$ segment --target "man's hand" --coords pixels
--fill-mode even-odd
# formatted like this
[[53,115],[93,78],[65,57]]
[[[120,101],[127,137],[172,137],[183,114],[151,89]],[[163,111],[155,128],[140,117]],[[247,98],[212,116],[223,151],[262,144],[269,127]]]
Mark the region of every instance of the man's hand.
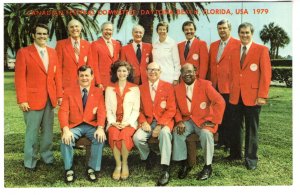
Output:
[[152,132],[152,137],[154,137],[154,138],[158,137],[160,132],[162,128],[162,126],[161,125],[157,125]]
[[94,136],[97,141],[101,143],[105,143],[104,142],[106,139],[106,135],[103,128],[104,127],[98,126],[97,130],[95,131]]
[[179,83],[178,80],[173,80],[173,86],[177,85]]
[[177,130],[177,134],[180,135],[182,135],[185,131],[185,124],[181,121],[179,122],[178,123],[175,128]]
[[20,110],[24,112],[26,112],[30,110],[30,106],[29,106],[28,102],[22,102],[24,103],[20,103],[19,106]]
[[58,98],[57,101],[57,105],[60,106],[61,106],[62,102],[62,98]]
[[102,84],[98,84],[95,86],[101,89],[104,90],[104,88]]
[[215,124],[210,121],[207,121],[203,123],[200,125],[200,128],[211,127],[211,128],[215,127]]
[[69,126],[68,128],[67,126],[63,128],[63,134],[61,139],[62,141],[62,143],[69,145],[73,142],[75,141],[73,133],[70,131]]
[[265,98],[257,98],[256,101],[256,105],[262,106],[260,105],[265,105],[267,102]]
[[141,127],[144,131],[149,132],[151,131],[151,127],[147,122],[143,122],[141,126]]
[[117,122],[110,124],[120,130],[122,129],[122,126],[120,122]]

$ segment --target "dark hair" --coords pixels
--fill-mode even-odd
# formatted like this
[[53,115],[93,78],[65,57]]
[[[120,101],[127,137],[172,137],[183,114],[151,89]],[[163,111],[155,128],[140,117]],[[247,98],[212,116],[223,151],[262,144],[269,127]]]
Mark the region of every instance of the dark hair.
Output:
[[90,69],[91,75],[93,75],[93,70],[91,66],[87,65],[83,65],[79,67],[77,71],[77,75],[79,75],[80,72],[83,72],[87,70],[88,69]]
[[254,28],[252,24],[247,22],[240,24],[238,28],[238,33],[239,33],[241,28],[245,28],[250,27],[251,34],[255,33],[254,32]]
[[129,73],[127,79],[128,82],[132,82],[134,81],[133,78],[133,70],[132,65],[125,61],[116,61],[115,63],[111,65],[111,72],[110,70],[111,77],[111,81],[112,83],[116,83],[118,80],[117,74],[117,70],[120,68],[118,67],[125,66]]
[[191,25],[191,23],[194,27],[196,32],[196,26],[194,22],[192,21],[187,21],[183,23],[182,27],[182,31],[184,31],[184,27],[187,26]]
[[162,26],[166,27],[167,33],[168,31],[168,23],[163,21],[159,22],[156,28],[156,32],[157,32],[159,27]]
[[32,30],[32,34],[35,34],[36,32],[36,28],[38,27],[43,28],[47,30],[47,34],[49,34],[49,29],[47,25],[42,23],[37,23],[39,24],[36,24]]

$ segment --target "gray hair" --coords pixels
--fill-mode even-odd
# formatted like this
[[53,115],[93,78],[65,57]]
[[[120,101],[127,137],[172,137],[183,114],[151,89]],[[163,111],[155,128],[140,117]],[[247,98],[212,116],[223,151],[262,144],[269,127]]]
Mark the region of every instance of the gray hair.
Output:
[[77,19],[74,19],[70,20],[68,24],[68,29],[69,27],[71,22],[75,22],[79,23],[80,27],[83,28],[83,27],[80,21],[76,20]]
[[101,27],[101,31],[102,33],[105,26],[106,25],[112,25],[112,31],[113,29],[113,23],[109,21],[102,23]]
[[225,19],[220,20],[217,24],[217,26],[222,25],[227,23],[229,29],[231,30],[231,22],[230,24],[229,20]]
[[245,23],[240,24],[238,28],[238,33],[239,33],[241,28],[245,28],[250,27],[251,32],[253,35],[254,31],[254,28],[252,24],[247,22],[243,22]]
[[132,28],[132,34],[136,29],[141,28],[144,34],[144,31],[145,33],[144,27],[138,24],[136,25]]

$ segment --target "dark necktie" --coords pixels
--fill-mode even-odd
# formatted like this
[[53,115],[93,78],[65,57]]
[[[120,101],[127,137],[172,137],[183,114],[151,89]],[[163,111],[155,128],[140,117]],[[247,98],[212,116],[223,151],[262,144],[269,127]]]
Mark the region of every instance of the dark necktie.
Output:
[[87,89],[85,88],[82,90],[84,94],[82,98],[83,108],[84,110],[86,105],[88,95],[87,94]]
[[247,50],[246,46],[243,46],[242,51],[243,49],[243,51],[240,62],[241,68],[243,64],[246,56],[246,48]]
[[189,52],[189,50],[190,40],[188,40],[185,47],[184,54],[185,59],[186,59]]
[[140,44],[137,44],[136,56],[138,60],[139,64],[141,61],[141,53]]

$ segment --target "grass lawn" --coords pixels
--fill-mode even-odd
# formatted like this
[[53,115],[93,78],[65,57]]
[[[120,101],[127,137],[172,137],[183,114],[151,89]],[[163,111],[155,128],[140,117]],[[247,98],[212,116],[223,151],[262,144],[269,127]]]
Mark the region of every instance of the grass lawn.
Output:
[[[216,150],[213,165],[213,175],[208,181],[196,181],[196,174],[203,168],[203,164],[201,149],[198,150],[197,164],[192,170],[186,179],[182,180],[177,179],[177,173],[180,166],[172,161],[171,178],[168,186],[250,186],[293,185],[292,150],[292,88],[271,87],[269,104],[263,107],[260,115],[259,148],[258,152],[259,160],[258,169],[254,171],[248,171],[245,167],[243,161],[227,162],[221,159],[229,154],[221,150]],[[55,111],[56,115],[54,129],[55,134],[54,139],[54,148],[55,162],[53,167],[47,167],[42,163],[38,164],[38,168],[36,172],[32,173],[28,173],[24,170],[23,163],[24,125],[23,115],[17,106],[14,85],[14,72],[4,73],[4,131],[4,187],[10,188],[29,187],[112,187],[120,186],[127,187],[154,186],[160,172],[159,161],[153,171],[146,171],[144,165],[140,160],[137,150],[135,148],[130,155],[129,160],[130,175],[128,180],[116,182],[111,177],[114,167],[114,162],[112,153],[107,144],[104,150],[104,155],[102,161],[102,165],[101,176],[98,182],[92,183],[86,180],[85,176],[84,159],[85,161],[84,151],[80,150],[76,150],[75,155],[75,169],[77,176],[77,180],[72,185],[66,185],[63,180],[63,162],[59,151],[60,133],[57,116],[57,108]]]

